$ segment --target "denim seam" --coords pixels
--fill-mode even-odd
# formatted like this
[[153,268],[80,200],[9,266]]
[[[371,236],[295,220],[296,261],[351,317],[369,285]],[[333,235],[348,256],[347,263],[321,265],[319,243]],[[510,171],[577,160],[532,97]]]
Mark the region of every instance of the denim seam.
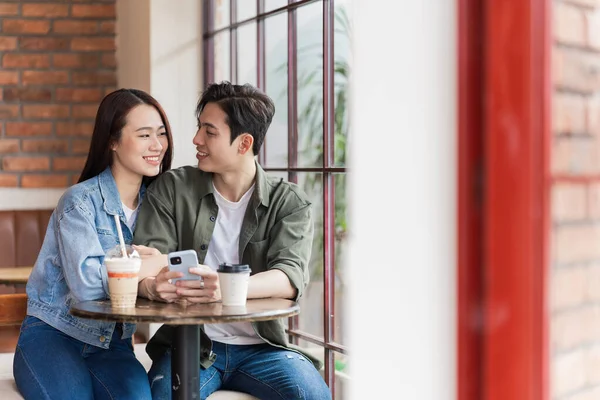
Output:
[[[217,371],[215,367],[213,374],[209,377],[211,378],[208,378],[205,384],[200,387],[200,392],[201,392],[204,387],[206,387],[206,386],[212,379],[218,371]],[[202,393],[198,393],[200,394]]]
[[251,379],[256,381],[270,388],[271,389],[281,397],[281,399],[286,399],[286,397],[273,387],[267,383],[262,381],[254,376],[249,374],[244,371],[240,369],[239,369],[236,371],[245,375]]
[[20,354],[23,359],[24,363],[29,371],[31,375],[37,384],[40,390],[46,397],[46,398],[50,398],[49,394],[48,394],[39,380],[38,380],[25,356],[24,352],[21,350],[20,346],[17,345],[16,349]]
[[108,394],[110,398],[114,400],[115,398],[106,385],[100,380],[98,376],[95,375],[93,371],[88,368],[88,370],[91,376],[97,380],[104,388]]

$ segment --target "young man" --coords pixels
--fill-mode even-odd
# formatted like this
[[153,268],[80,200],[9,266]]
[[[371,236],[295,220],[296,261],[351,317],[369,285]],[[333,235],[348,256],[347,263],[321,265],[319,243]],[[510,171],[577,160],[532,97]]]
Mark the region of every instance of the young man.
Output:
[[[157,276],[143,280],[140,285],[140,294],[153,300],[174,301],[184,298],[191,302],[211,302],[220,300],[218,275],[214,271],[220,263],[247,263],[252,269],[247,298],[277,297],[298,300],[307,284],[309,277],[308,267],[313,237],[312,207],[306,196],[295,184],[267,176],[255,160],[275,111],[273,101],[266,95],[250,85],[234,85],[224,82],[210,85],[203,93],[197,106],[198,130],[193,140],[197,150],[198,167],[182,167],[163,174],[148,190],[140,211],[134,241],[157,249],[163,253],[179,250],[196,249],[200,263],[208,267],[193,269],[204,281],[180,281],[174,286],[168,280],[180,275],[165,268]],[[261,399],[331,399],[330,391],[318,372],[319,362],[303,356],[289,346],[282,320],[251,323],[212,324],[203,326],[201,342],[201,363],[200,386],[202,399],[221,388],[245,392]],[[153,361],[149,375],[154,398],[170,399],[171,327],[162,326],[146,347]]]

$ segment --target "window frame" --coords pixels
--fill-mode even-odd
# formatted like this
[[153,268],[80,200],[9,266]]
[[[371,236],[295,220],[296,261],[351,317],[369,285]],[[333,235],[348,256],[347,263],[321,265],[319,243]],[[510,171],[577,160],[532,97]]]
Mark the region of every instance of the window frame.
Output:
[[[323,311],[323,322],[324,334],[323,338],[298,329],[298,316],[290,318],[288,332],[291,342],[296,343],[301,339],[324,348],[325,379],[335,399],[335,353],[348,354],[347,347],[334,341],[335,323],[335,192],[334,174],[346,174],[346,168],[334,165],[334,0],[289,0],[287,5],[265,12],[265,0],[256,0],[256,15],[237,22],[237,0],[222,0],[229,1],[229,25],[215,29],[215,0],[203,0],[203,21],[204,85],[214,81],[215,73],[214,37],[221,32],[230,31],[230,60],[231,81],[235,83],[237,79],[237,28],[256,21],[257,33],[257,85],[262,91],[266,89],[265,20],[271,16],[287,13],[288,57],[287,61],[288,85],[288,162],[286,167],[264,168],[268,172],[287,172],[289,182],[298,183],[297,173],[301,172],[318,173],[322,175],[323,199],[323,280],[324,284]],[[301,7],[322,1],[323,35],[323,165],[318,167],[298,167],[298,94],[297,81],[298,77],[297,64],[297,10]],[[258,155],[258,162],[263,164],[266,159],[267,139]]]

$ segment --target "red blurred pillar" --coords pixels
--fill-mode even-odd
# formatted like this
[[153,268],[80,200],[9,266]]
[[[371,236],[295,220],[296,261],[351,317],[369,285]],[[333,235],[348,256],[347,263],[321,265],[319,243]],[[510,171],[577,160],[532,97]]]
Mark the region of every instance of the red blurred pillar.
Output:
[[[551,47],[549,27],[550,0],[459,0],[459,20],[462,24],[469,18],[479,18],[475,24],[480,30],[479,34],[468,35],[466,26],[459,26],[459,290],[458,342],[459,350],[458,374],[459,400],[545,400],[549,398],[548,365],[548,313],[546,301],[546,288],[548,260],[549,212],[550,57]],[[475,67],[474,76],[464,72]],[[476,176],[482,177],[480,187]]]

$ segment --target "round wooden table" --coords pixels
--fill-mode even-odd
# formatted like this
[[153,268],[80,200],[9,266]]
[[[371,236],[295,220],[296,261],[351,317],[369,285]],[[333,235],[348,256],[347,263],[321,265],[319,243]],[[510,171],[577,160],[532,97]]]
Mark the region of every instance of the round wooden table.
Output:
[[181,304],[156,302],[138,298],[135,308],[123,309],[113,308],[109,300],[101,301],[88,301],[72,305],[70,311],[72,315],[83,318],[119,322],[142,323],[160,323],[176,325],[173,344],[172,361],[172,399],[199,399],[200,346],[200,325],[213,323],[252,322],[269,320],[292,316],[299,313],[301,307],[295,302],[290,300],[273,298],[248,300],[245,307],[230,307],[224,306],[220,303],[196,304]]

